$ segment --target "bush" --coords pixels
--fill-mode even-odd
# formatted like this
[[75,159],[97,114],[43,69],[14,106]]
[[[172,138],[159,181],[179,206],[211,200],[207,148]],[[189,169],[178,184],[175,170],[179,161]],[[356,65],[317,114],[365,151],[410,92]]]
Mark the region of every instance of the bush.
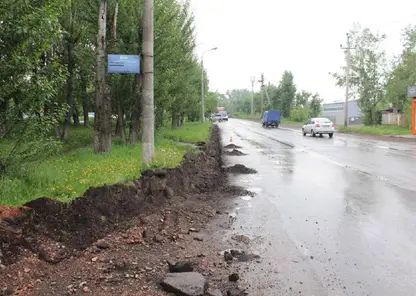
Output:
[[296,107],[292,109],[290,116],[290,120],[296,122],[305,122],[308,120],[309,116],[309,110],[306,108],[300,107]]

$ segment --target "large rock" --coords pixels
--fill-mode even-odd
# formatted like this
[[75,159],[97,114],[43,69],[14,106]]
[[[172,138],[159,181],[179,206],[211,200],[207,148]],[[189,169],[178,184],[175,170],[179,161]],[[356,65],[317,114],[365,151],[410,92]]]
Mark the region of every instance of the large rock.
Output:
[[168,273],[163,280],[161,284],[165,291],[174,293],[178,295],[187,296],[203,296],[207,287],[207,282],[204,277],[200,274],[196,272],[186,272],[182,273]]

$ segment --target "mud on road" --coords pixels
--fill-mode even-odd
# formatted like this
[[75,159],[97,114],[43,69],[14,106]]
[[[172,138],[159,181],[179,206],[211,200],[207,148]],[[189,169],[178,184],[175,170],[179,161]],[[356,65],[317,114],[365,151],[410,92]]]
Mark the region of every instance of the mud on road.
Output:
[[160,282],[169,269],[167,262],[187,261],[194,269],[206,277],[212,289],[219,288],[224,294],[228,292],[239,295],[238,283],[228,281],[233,267],[218,252],[217,238],[212,238],[204,228],[210,220],[215,219],[217,224],[229,228],[229,217],[226,211],[232,196],[252,194],[240,188],[228,185],[227,169],[222,168],[220,130],[214,124],[210,140],[203,150],[192,157],[187,156],[178,168],[146,171],[139,180],[116,185],[90,189],[82,196],[66,204],[47,198],[40,198],[14,210],[12,214],[0,220],[0,295],[71,295],[88,293],[92,295],[166,295],[160,287]]

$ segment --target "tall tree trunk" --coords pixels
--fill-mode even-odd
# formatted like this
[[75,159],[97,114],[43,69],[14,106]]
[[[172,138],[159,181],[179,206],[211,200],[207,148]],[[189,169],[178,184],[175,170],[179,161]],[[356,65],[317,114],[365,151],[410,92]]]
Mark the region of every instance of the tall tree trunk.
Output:
[[124,112],[122,107],[121,106],[120,102],[118,102],[117,107],[118,118],[117,122],[119,127],[119,132],[122,143],[125,144],[126,142],[126,137],[124,119]]
[[6,99],[2,100],[4,101],[0,101],[0,139],[6,137],[7,125],[7,116],[8,100]]
[[80,125],[79,113],[78,109],[75,104],[73,107],[73,116],[74,126],[77,127]]
[[137,98],[134,104],[131,121],[131,127],[129,139],[129,143],[132,144],[137,144],[139,140],[140,126],[141,103],[141,99],[140,91],[142,84],[142,76],[140,75],[136,75],[136,92]]
[[117,28],[118,12],[118,0],[116,0],[115,5],[113,19],[112,36],[113,40],[116,40],[117,36],[116,31],[117,33]]
[[96,88],[95,111],[94,136],[94,152],[99,153],[110,152],[111,148],[111,101],[107,91],[105,76],[105,65],[106,43],[106,30],[107,8],[107,0],[101,0],[98,21],[98,26],[99,28],[97,36],[96,53],[97,64],[96,69]]
[[69,135],[70,120],[72,116],[73,112],[73,78],[74,74],[73,63],[73,52],[72,54],[73,48],[73,44],[68,44],[67,47],[68,61],[67,68],[68,72],[67,85],[67,102],[69,110],[66,113],[64,124],[64,128],[63,133],[61,136],[61,140],[64,142],[67,142]]
[[[114,134],[115,136],[119,136],[121,135],[120,126],[120,121],[118,117],[117,118],[116,125]],[[118,106],[117,107],[118,109]]]
[[143,124],[142,141],[143,163],[146,165],[150,164],[153,160],[155,152],[154,149],[154,105],[153,72],[153,64],[154,44],[153,46],[154,37],[153,20],[154,22],[153,11],[153,0],[144,0],[143,27],[143,39],[142,54],[144,58],[143,65],[143,93],[142,104]]
[[171,129],[174,129],[178,127],[178,114],[177,112],[173,112],[172,115],[171,125]]
[[81,82],[81,93],[82,101],[83,113],[83,117],[84,123],[83,123],[85,127],[90,127],[89,117],[88,115],[89,111],[88,107],[87,90],[87,85],[86,78],[84,77],[82,77]]

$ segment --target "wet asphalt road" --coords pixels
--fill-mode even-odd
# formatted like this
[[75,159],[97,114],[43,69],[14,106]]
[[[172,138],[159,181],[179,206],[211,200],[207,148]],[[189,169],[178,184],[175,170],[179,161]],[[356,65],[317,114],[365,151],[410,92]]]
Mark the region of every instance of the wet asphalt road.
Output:
[[231,178],[232,182],[257,193],[255,197],[240,197],[237,203],[233,234],[243,234],[251,238],[250,249],[262,257],[261,261],[246,263],[241,267],[245,284],[250,284],[249,295],[416,295],[416,143],[399,143],[370,140],[337,134],[331,140],[326,136],[322,138],[303,137],[300,131],[287,129],[264,129],[256,122],[232,119],[221,124],[224,145],[228,144],[231,136],[234,144],[242,146],[241,151],[249,155],[243,156],[226,156],[226,165],[240,163],[259,172],[253,175],[236,175]]

